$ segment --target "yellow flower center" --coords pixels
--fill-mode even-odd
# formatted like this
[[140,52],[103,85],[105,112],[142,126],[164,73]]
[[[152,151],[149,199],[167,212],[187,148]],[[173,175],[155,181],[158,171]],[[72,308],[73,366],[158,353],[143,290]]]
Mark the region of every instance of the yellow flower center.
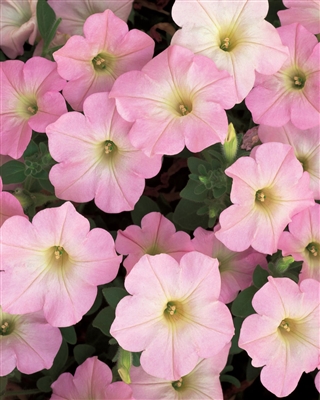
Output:
[[230,39],[229,37],[225,37],[221,42],[220,48],[225,51],[231,50],[230,49]]
[[183,318],[183,307],[182,303],[175,301],[171,301],[169,302],[168,302],[164,311],[164,315],[165,319],[169,322],[174,323],[181,319],[182,316]]
[[38,109],[37,105],[29,105],[27,108],[28,113],[32,115],[35,115],[37,113]]
[[176,390],[182,389],[181,388],[183,385],[183,378],[178,379],[180,380],[174,381],[172,383],[172,387]]
[[105,141],[105,143],[104,148],[105,154],[109,154],[116,151],[117,147],[114,142],[113,142],[109,140]]
[[10,335],[13,331],[15,326],[14,322],[10,320],[10,318],[11,317],[3,319],[0,323],[0,337],[2,336],[6,336]]
[[291,329],[290,328],[288,321],[284,320],[282,320],[279,326],[279,328],[281,328],[287,332],[290,332]]
[[262,191],[264,190],[258,190],[256,193],[256,200],[262,203],[265,202],[266,198],[266,196],[264,192]]
[[307,250],[308,250],[311,256],[316,257],[319,255],[319,244],[313,242],[311,243],[307,246]]
[[188,107],[187,108],[184,104],[180,104],[179,107],[180,113],[181,111],[182,116],[184,116],[188,114],[189,114]]
[[111,75],[115,78],[116,78],[113,73],[114,69],[115,61],[115,57],[109,54],[103,52],[101,53],[100,53],[92,59],[92,63],[95,71],[98,73],[107,74]]

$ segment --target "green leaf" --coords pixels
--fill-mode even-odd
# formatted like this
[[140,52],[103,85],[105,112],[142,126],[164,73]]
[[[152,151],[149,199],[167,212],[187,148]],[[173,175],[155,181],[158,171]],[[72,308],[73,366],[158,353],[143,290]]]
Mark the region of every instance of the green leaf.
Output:
[[200,215],[202,216],[197,215],[197,211],[201,206],[201,204],[196,203],[192,201],[185,199],[181,199],[176,208],[173,215],[173,219],[175,223],[179,225],[183,228],[189,230],[193,230],[200,226],[207,229],[208,219],[208,215]]
[[23,182],[24,181],[26,177],[25,172],[25,164],[21,162],[15,160],[11,160],[0,167],[0,175],[4,184],[19,183]]
[[[38,153],[39,149],[36,143],[32,140],[31,140],[29,144],[23,154],[23,159],[25,160],[30,157]],[[26,164],[27,166],[27,163]]]
[[256,368],[252,366],[251,361],[250,359],[247,364],[246,371],[246,380],[250,382],[251,381],[252,381],[258,377],[262,368]]
[[213,190],[212,190],[214,198],[218,198],[225,194],[227,189],[224,185],[223,187],[218,188],[218,187],[213,188]]
[[111,325],[113,322],[115,318],[115,312],[113,308],[109,306],[101,310],[97,316],[95,318],[92,323],[93,327],[97,328],[105,335],[111,337],[110,330]]
[[131,353],[132,355],[132,365],[136,367],[139,367],[140,365],[140,361],[141,353],[143,352],[133,352]]
[[254,295],[257,291],[258,290],[255,286],[250,286],[250,287],[246,289],[239,293],[239,294],[232,304],[231,310],[233,315],[235,316],[244,318],[250,315],[255,313],[255,311],[252,306],[251,302]]
[[198,158],[194,157],[189,157],[188,160],[188,166],[191,173],[196,175],[199,176],[199,167],[201,171],[204,167],[205,170],[210,170],[211,165],[208,162]]
[[46,376],[42,377],[36,382],[37,388],[41,391],[45,393],[51,392],[51,384],[54,382],[51,376]]
[[220,377],[220,381],[222,382],[226,382],[231,384],[239,388],[241,387],[241,384],[239,380],[233,376],[229,375],[221,375]]
[[43,189],[49,192],[50,193],[54,193],[55,191],[53,186],[49,180],[49,179],[47,180],[43,179],[39,179],[39,183]]
[[205,190],[201,193],[196,195],[195,190],[197,186],[198,188],[199,182],[198,178],[197,181],[189,179],[185,188],[180,192],[180,196],[183,198],[196,202],[203,202],[207,197],[207,195],[208,191],[204,188],[206,187],[202,186]]
[[79,365],[83,363],[86,359],[94,354],[96,350],[95,347],[87,344],[80,344],[76,346],[75,346],[73,351],[74,357],[76,361]]
[[144,196],[142,196],[136,204],[134,209],[131,213],[132,220],[134,224],[139,225],[140,225],[141,221],[142,218],[147,214],[155,211],[160,212],[160,210],[156,202],[155,202],[148,197]]
[[72,326],[68,327],[60,328],[61,333],[63,337],[66,341],[67,343],[74,344],[77,342],[77,337],[76,332],[74,326]]
[[38,26],[39,31],[44,41],[44,47],[47,47],[53,38],[55,33],[54,32],[52,37],[52,32],[56,24],[56,15],[53,9],[49,5],[46,0],[38,0],[36,10]]
[[109,287],[102,290],[103,295],[110,306],[115,309],[120,300],[124,297],[128,295],[128,293],[125,289],[117,287]]
[[266,283],[268,282],[268,278],[269,274],[266,270],[260,267],[260,265],[258,265],[255,269],[253,275],[253,282],[256,288],[259,289]]
[[237,354],[243,351],[243,349],[239,348],[238,343],[241,326],[242,326],[243,318],[235,317],[233,321],[235,328],[235,334],[232,339],[232,344],[230,350],[230,354]]

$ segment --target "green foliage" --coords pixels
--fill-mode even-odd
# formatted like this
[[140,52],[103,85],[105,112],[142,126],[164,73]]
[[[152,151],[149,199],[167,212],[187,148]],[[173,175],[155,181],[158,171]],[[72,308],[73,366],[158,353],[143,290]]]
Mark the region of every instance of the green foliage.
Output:
[[77,342],[77,337],[76,332],[74,326],[69,326],[71,327],[66,327],[60,328],[61,333],[63,337],[66,341],[67,343],[74,344]]
[[240,347],[239,349],[238,343],[241,326],[242,326],[243,318],[237,317],[236,316],[233,320],[233,321],[235,328],[235,334],[232,338],[232,343],[229,354],[237,354],[243,351]]
[[36,384],[38,389],[46,393],[51,392],[51,384],[54,382],[51,376],[45,376],[40,378],[39,378]]
[[54,11],[49,5],[46,0],[38,0],[37,5],[36,11],[38,27],[40,33],[43,39],[43,45],[42,56],[45,57],[48,53],[48,49],[50,44],[54,37],[58,27],[61,21],[61,18],[57,19]]
[[14,160],[12,160],[0,166],[0,173],[3,183],[3,184],[22,183],[26,178],[25,172],[25,167],[24,163]]
[[95,347],[87,344],[80,344],[76,346],[75,346],[73,350],[74,357],[76,361],[79,365],[83,363],[86,359],[90,357],[94,354],[96,350]]
[[198,215],[197,211],[202,206],[194,202],[186,199],[181,199],[176,208],[173,215],[173,221],[177,224],[183,228],[187,230],[193,230],[200,226],[204,228],[208,226],[208,215]]
[[110,330],[110,328],[115,318],[115,313],[114,308],[113,308],[109,306],[100,311],[93,321],[92,323],[93,327],[97,328],[105,335],[111,337]]
[[148,197],[144,196],[142,196],[136,204],[134,209],[131,213],[132,220],[135,225],[140,225],[141,221],[142,218],[147,214],[155,211],[160,212],[160,210],[156,202],[155,202]]
[[110,306],[115,309],[120,300],[124,297],[128,295],[128,293],[125,289],[117,287],[109,287],[102,290],[103,295]]
[[260,289],[264,284],[268,282],[268,280],[269,272],[262,268],[258,265],[255,270],[253,274],[253,280],[254,286],[258,289]]
[[54,360],[52,367],[48,370],[43,370],[42,373],[47,376],[51,377],[54,382],[62,372],[66,364],[68,357],[68,348],[67,341],[63,340],[60,348]]
[[252,299],[254,295],[257,291],[258,289],[253,286],[249,286],[251,287],[247,288],[241,292],[239,294],[232,304],[231,309],[233,315],[239,317],[244,318],[250,315],[255,313],[255,311],[252,306]]

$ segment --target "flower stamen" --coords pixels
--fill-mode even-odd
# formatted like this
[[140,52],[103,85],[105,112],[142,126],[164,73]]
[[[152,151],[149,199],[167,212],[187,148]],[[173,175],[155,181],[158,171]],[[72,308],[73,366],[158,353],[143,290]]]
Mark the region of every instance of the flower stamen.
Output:
[[173,388],[177,390],[178,389],[180,389],[183,384],[183,380],[181,377],[179,380],[172,382],[172,384]]
[[61,256],[63,255],[64,251],[63,247],[59,246],[56,246],[55,248],[56,250],[54,251],[54,255],[57,260],[60,259]]
[[227,36],[222,42],[222,43],[220,47],[221,49],[225,51],[229,49],[230,45],[230,40]]
[[179,107],[181,114],[184,116],[188,114],[189,114],[188,108],[184,105],[182,104],[180,104]]
[[261,202],[265,202],[266,196],[263,191],[260,190],[256,192],[256,200],[260,201]]
[[105,143],[104,149],[105,153],[105,154],[109,154],[113,152],[116,148],[116,146],[113,141],[107,140]]
[[288,322],[284,320],[282,320],[280,324],[280,327],[284,329],[285,331],[290,332],[290,328]]
[[35,115],[37,113],[38,109],[36,106],[29,106],[28,105],[27,110],[30,114]]
[[0,333],[1,335],[5,335],[8,332],[9,328],[9,323],[6,321],[2,323],[1,326]]
[[318,250],[315,244],[312,243],[307,246],[307,250],[311,253],[312,256],[317,257],[318,255]]

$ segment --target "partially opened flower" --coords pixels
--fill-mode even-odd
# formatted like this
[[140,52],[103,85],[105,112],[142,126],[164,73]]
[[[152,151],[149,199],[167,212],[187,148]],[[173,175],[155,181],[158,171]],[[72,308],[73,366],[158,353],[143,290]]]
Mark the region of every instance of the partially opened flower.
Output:
[[[251,285],[252,281],[253,272],[258,264],[262,267],[266,267],[267,263],[265,255],[257,252],[250,248],[242,252],[234,252],[230,250],[217,239],[214,232],[207,231],[200,227],[194,231],[194,238],[192,241],[195,250],[212,257],[218,259],[221,278],[221,291],[219,300],[227,304],[233,301],[237,296],[239,291],[243,290]],[[215,227],[215,231],[219,229],[219,225]]]
[[58,28],[60,32],[72,35],[83,35],[83,26],[87,18],[92,15],[97,13],[101,13],[108,9],[110,9],[116,16],[126,22],[132,9],[133,0],[60,0],[48,0],[49,5],[53,8],[58,18],[63,18]]
[[218,142],[223,143],[227,135],[228,125],[225,109],[232,108],[236,101],[232,84],[232,79],[226,71],[219,71],[211,60],[206,57],[194,55],[190,50],[177,46],[170,46],[144,66],[141,71],[131,71],[119,77],[110,92],[110,96],[115,98],[118,111],[123,118],[134,123],[130,133],[130,138],[134,146],[143,150],[147,155],[158,154],[176,154],[183,150],[184,146],[193,152],[198,152],[211,145]]
[[312,278],[320,281],[320,204],[315,204],[315,205],[304,210],[294,216],[291,223],[289,223],[289,232],[283,232],[280,237],[278,247],[281,249],[284,256],[290,255],[297,261],[303,261],[302,271],[301,269],[300,279]]
[[136,400],[157,400],[161,399],[172,400],[193,400],[208,399],[206,400],[222,399],[223,395],[219,375],[222,370],[225,366],[231,344],[227,344],[216,356],[208,358],[201,359],[195,367],[190,373],[175,380],[176,381],[158,378],[150,375],[144,371],[142,367],[131,367],[130,374],[131,382],[130,386],[133,391],[133,395]]
[[120,301],[116,309],[116,317],[110,329],[110,333],[114,336],[123,349],[135,352],[142,351],[140,362],[143,369],[149,374],[163,379],[175,381],[188,374],[195,368],[201,358],[208,358],[218,354],[230,340],[234,331],[231,315],[227,307],[218,300],[220,292],[220,278],[217,260],[213,259],[198,252],[191,252],[184,255],[181,259],[180,264],[169,255],[163,254],[153,256],[144,255],[126,278],[125,283],[126,290],[133,296],[127,296]]
[[1,85],[0,101],[1,105],[0,116],[0,120],[1,130],[0,134],[1,146],[0,153],[16,159],[20,158],[30,141],[33,130],[37,132],[44,132],[47,125],[55,121],[63,114],[67,112],[66,104],[63,97],[59,92],[67,82],[60,77],[57,71],[56,63],[40,57],[33,57],[25,63],[18,60],[10,60],[0,63]]
[[280,39],[276,30],[271,24],[264,20],[268,11],[268,0],[257,1],[253,0],[241,1],[219,0],[215,1],[198,0],[194,1],[176,0],[172,9],[173,20],[183,28],[176,32],[172,39],[172,44],[180,45],[190,49],[195,53],[205,55],[214,61],[219,69],[228,71],[233,78],[237,96],[237,102],[241,102],[253,87],[255,78],[255,71],[268,75],[275,73],[287,58],[287,52]]
[[62,336],[59,329],[50,325],[45,319],[42,311],[20,315],[10,314],[3,312],[0,305],[0,348],[1,352],[0,361],[0,376],[6,376],[16,368],[21,372],[27,374],[31,374],[41,370],[51,368],[54,359],[62,343]]
[[23,211],[23,209],[19,201],[10,193],[2,190],[3,188],[2,179],[0,176],[0,227],[4,222],[4,221],[11,217],[12,216],[17,215],[24,216],[26,217]]
[[96,93],[86,99],[84,105],[84,115],[77,112],[70,112],[64,115],[55,123],[48,126],[47,133],[49,140],[49,148],[51,156],[60,163],[52,167],[49,177],[55,188],[56,196],[62,199],[80,202],[86,202],[94,199],[97,206],[104,211],[110,213],[116,213],[132,209],[142,194],[145,184],[145,178],[151,178],[157,174],[161,166],[161,157],[157,156],[151,159],[132,146],[127,136],[132,124],[122,119],[115,109],[115,101],[108,98],[108,93]]
[[254,148],[249,157],[241,157],[224,172],[233,179],[231,194],[231,200],[234,204],[222,212],[220,216],[221,229],[216,232],[216,236],[225,246],[234,251],[244,251],[251,245],[258,252],[271,254],[277,251],[278,241],[282,232],[290,221],[293,215],[314,204],[313,194],[309,187],[309,174],[303,171],[301,164],[295,157],[292,147],[286,144],[270,142]]
[[310,372],[318,367],[320,347],[319,342],[319,297],[320,283],[312,279],[303,280],[299,285],[287,278],[273,278],[269,276],[269,280],[254,296],[252,302],[253,307],[257,313],[249,316],[244,321],[240,332],[239,347],[245,349],[251,358],[253,367],[263,367],[260,378],[263,385],[278,397],[288,396],[295,388],[303,372]]
[[70,373],[64,373],[51,385],[53,393],[50,399],[53,400],[86,400],[90,399],[103,400],[134,400],[132,396],[132,390],[129,386],[123,382],[112,382],[112,372],[108,366],[96,357],[87,358],[76,370],[74,376]]
[[152,58],[154,49],[154,41],[145,33],[136,29],[128,31],[128,25],[116,16],[109,9],[104,12],[90,16],[86,21],[83,28],[85,37],[76,35],[72,36],[62,48],[52,54],[58,65],[58,71],[61,76],[69,81],[63,91],[63,94],[72,108],[78,111],[82,111],[85,98],[94,93],[101,92],[106,92],[110,90],[116,78],[125,72],[133,70],[139,70]]
[[264,125],[260,125],[258,129],[258,134],[260,139],[263,143],[272,142],[279,142],[288,144],[292,146],[297,158],[303,166],[303,170],[308,172],[310,176],[310,187],[313,191],[315,200],[320,200],[320,153],[319,130],[319,126],[302,131],[298,129],[289,121],[287,124],[281,127],[272,127]]
[[28,41],[32,45],[34,44],[38,31],[37,27],[36,10],[37,0],[1,0],[0,29],[0,48],[8,57],[13,59],[24,53],[23,44]]
[[278,11],[278,15],[282,26],[297,22],[303,25],[311,32],[315,34],[320,33],[320,2],[317,0],[283,0],[283,4],[289,9]]
[[181,257],[186,253],[193,250],[193,248],[190,237],[187,233],[182,231],[176,232],[174,224],[160,213],[156,212],[152,212],[144,216],[141,221],[141,227],[134,225],[128,227],[123,231],[119,229],[115,243],[117,252],[124,255],[128,255],[123,264],[129,274],[134,266],[144,254],[154,255],[164,253],[171,255],[176,261],[180,261]]
[[68,326],[77,323],[93,304],[97,293],[97,286],[111,281],[116,277],[121,259],[115,252],[113,239],[107,231],[97,228],[89,231],[89,221],[79,214],[71,203],[67,202],[60,207],[43,209],[36,214],[31,224],[25,217],[15,216],[6,220],[0,229],[1,237],[1,255],[2,267],[6,272],[1,274],[2,282],[1,292],[2,296],[2,307],[5,312],[24,314],[43,309],[45,318],[52,326]]
[[278,32],[284,45],[288,46],[290,55],[277,73],[271,76],[266,76],[257,74],[255,86],[246,98],[246,104],[252,114],[253,119],[255,123],[278,127],[282,126],[291,121],[298,129],[307,129],[319,126],[320,120],[320,73],[319,58],[320,44],[315,36],[301,25],[296,23],[278,28]]

